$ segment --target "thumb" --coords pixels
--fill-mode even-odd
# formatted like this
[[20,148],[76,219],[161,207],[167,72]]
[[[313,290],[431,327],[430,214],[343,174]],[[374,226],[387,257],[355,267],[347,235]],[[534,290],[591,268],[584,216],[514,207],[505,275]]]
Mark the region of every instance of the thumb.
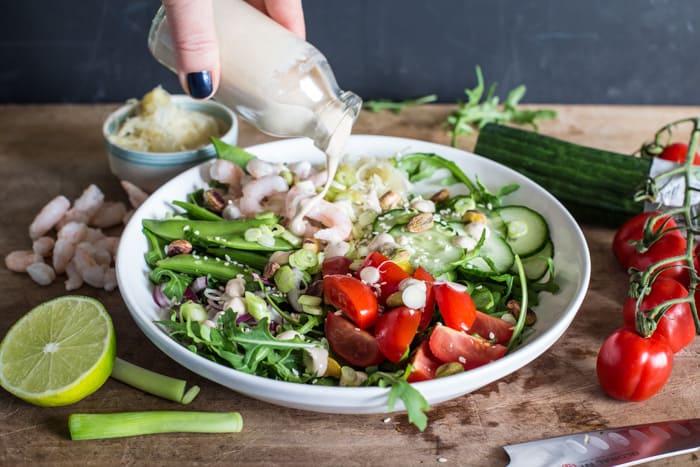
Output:
[[173,44],[176,52],[176,59],[179,81],[184,90],[194,98],[202,99],[210,97],[218,88],[220,71],[219,52],[215,31],[212,0],[162,0],[172,33]]

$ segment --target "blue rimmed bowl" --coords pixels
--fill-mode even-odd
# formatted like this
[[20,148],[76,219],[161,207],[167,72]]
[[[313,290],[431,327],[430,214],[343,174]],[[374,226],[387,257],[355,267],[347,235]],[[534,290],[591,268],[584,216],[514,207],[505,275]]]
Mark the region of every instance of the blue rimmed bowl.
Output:
[[[216,157],[214,146],[210,144],[194,149],[176,152],[147,152],[126,148],[113,143],[111,136],[116,133],[124,121],[137,112],[138,102],[125,104],[108,116],[103,125],[103,134],[111,171],[119,179],[131,182],[148,192],[152,192],[176,175],[209,159]],[[185,95],[172,95],[172,100],[176,105],[187,110],[199,111],[210,115],[216,118],[221,126],[220,140],[233,145],[237,143],[239,130],[237,116],[227,107],[213,100],[201,101],[195,100]]]

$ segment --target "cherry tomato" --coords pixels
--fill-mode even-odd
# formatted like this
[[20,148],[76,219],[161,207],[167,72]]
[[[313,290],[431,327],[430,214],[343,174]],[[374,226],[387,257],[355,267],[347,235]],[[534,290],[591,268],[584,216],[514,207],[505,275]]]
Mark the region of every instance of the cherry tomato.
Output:
[[421,312],[411,308],[405,307],[399,307],[390,310],[382,314],[377,321],[374,330],[374,334],[382,354],[389,360],[394,363],[398,363],[406,354],[412,341],[416,334],[421,320]]
[[321,268],[322,276],[335,275],[335,274],[346,275],[350,273],[350,265],[352,264],[352,260],[345,256],[335,256],[328,258],[324,259],[323,263]]
[[641,337],[632,326],[625,326],[618,329],[605,340],[598,354],[596,368],[599,381],[602,388],[608,395],[614,398],[627,401],[641,401],[647,399],[657,393],[666,383],[671,373],[673,365],[673,352],[667,343],[664,337],[656,333],[648,338]]
[[[690,343],[696,337],[696,331],[691,309],[689,303],[685,302],[672,305],[658,322],[655,332],[665,337],[673,352],[677,352]],[[687,297],[688,293],[687,289],[676,280],[663,278],[657,278],[652,285],[650,294],[644,297],[641,304],[641,310],[648,310],[668,300]],[[625,324],[635,326],[635,308],[637,299],[628,297],[623,306],[623,316]]]
[[409,277],[409,274],[393,261],[390,260],[385,256],[378,252],[374,251],[367,256],[358,270],[358,275],[365,267],[373,267],[377,269],[379,273],[379,279],[378,284],[380,289],[380,293],[378,299],[381,304],[384,304],[387,298],[393,293],[398,291],[400,282]]
[[435,299],[433,291],[434,277],[427,271],[420,266],[414,271],[413,278],[426,282],[426,301],[425,305],[422,309],[422,316],[419,329],[424,330],[430,325],[434,313],[435,305]]
[[513,333],[514,325],[500,318],[476,310],[476,318],[469,332],[480,336],[487,340],[501,344],[505,344],[509,342]]
[[[686,241],[684,237],[667,233],[658,240],[644,253],[636,253],[630,256],[629,267],[643,271],[662,260],[672,257],[685,255],[686,251]],[[660,277],[676,279],[682,283],[688,283],[689,279],[689,273],[683,260],[679,260],[665,266],[667,269],[660,273]]]
[[[631,258],[639,254],[634,246],[628,242],[639,240],[643,237],[643,229],[646,219],[660,213],[656,211],[640,213],[631,218],[622,225],[617,231],[614,237],[612,246],[613,252],[619,263],[626,269],[630,267]],[[677,224],[673,218],[666,217],[660,219],[655,223],[654,228],[659,229],[664,225],[664,231],[677,227]],[[673,230],[670,234],[681,236],[679,230]],[[667,218],[668,220],[665,225],[664,224]]]
[[446,326],[438,325],[433,330],[429,339],[429,346],[432,353],[436,358],[445,363],[458,362],[467,370],[475,368],[500,358],[504,355],[507,350],[505,346],[498,344],[491,344],[487,341],[470,335],[465,332],[452,329]]
[[[671,143],[663,149],[662,153],[658,157],[662,159],[674,162],[680,164],[685,164],[687,156],[688,149],[688,145],[684,143]],[[696,152],[694,156],[693,165],[700,165],[700,155]]]
[[340,310],[349,318],[361,329],[365,329],[371,327],[376,321],[378,314],[378,305],[377,300],[371,288],[357,278],[345,275],[330,275],[323,278],[323,293],[325,302]]
[[445,283],[436,283],[432,288],[436,302],[445,324],[452,329],[464,331],[468,331],[474,322],[476,317],[476,308],[472,299],[466,290],[459,290],[457,284]]
[[437,359],[430,350],[428,339],[421,341],[421,343],[412,355],[410,361],[411,371],[407,378],[407,382],[416,382],[434,379],[437,368],[441,366],[443,362]]
[[365,367],[375,365],[383,361],[384,357],[380,350],[376,339],[369,332],[359,329],[350,321],[330,311],[326,316],[325,321],[325,335],[333,352],[352,366],[361,367]]

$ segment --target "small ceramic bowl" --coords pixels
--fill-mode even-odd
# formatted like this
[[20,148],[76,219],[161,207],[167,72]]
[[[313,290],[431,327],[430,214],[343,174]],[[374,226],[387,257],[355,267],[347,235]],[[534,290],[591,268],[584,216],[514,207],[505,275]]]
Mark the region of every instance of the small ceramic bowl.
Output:
[[[176,152],[147,152],[126,148],[113,143],[110,138],[120,127],[125,120],[137,111],[138,101],[124,105],[109,115],[103,125],[103,134],[112,173],[121,180],[128,180],[149,193],[155,191],[158,187],[178,174],[209,159],[216,157],[214,146],[210,144],[194,149]],[[238,137],[238,123],[236,115],[227,107],[214,101],[197,101],[185,95],[171,95],[173,103],[187,110],[196,110],[213,116],[219,120],[222,126],[222,135],[220,139],[229,144],[236,145]]]

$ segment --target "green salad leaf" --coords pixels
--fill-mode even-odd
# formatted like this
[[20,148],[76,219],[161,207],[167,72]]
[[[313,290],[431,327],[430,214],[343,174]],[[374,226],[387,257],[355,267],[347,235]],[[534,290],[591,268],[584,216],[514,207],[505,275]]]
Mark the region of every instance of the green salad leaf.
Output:
[[438,96],[434,94],[423,96],[418,98],[399,101],[394,101],[389,99],[369,100],[363,103],[363,108],[371,112],[378,112],[384,110],[397,114],[407,107],[421,105],[437,101]]

